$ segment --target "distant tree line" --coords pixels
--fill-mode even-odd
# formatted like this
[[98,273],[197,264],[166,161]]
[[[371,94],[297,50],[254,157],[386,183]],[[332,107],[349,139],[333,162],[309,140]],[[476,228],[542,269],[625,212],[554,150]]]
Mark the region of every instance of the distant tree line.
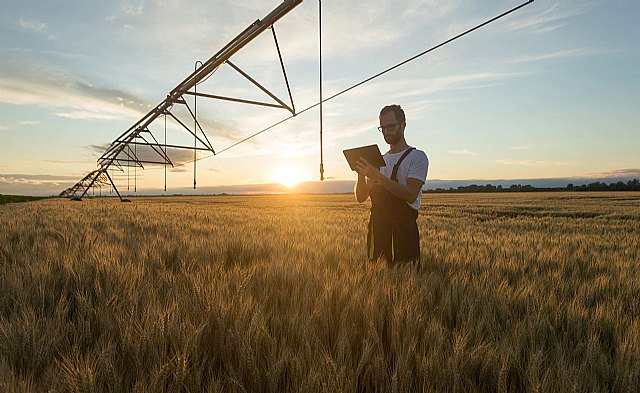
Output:
[[46,198],[44,197],[23,196],[17,195],[6,195],[0,194],[0,205],[9,204],[7,203],[25,202],[37,200]]
[[466,186],[460,186],[456,188],[437,188],[428,192],[437,193],[472,193],[495,192],[548,192],[577,191],[640,191],[640,183],[637,178],[626,182],[619,181],[619,182],[607,184],[603,182],[595,182],[576,186],[570,183],[565,187],[535,187],[531,185],[525,185],[515,184],[508,187],[503,187],[500,185],[495,186],[491,184],[481,185],[474,184]]

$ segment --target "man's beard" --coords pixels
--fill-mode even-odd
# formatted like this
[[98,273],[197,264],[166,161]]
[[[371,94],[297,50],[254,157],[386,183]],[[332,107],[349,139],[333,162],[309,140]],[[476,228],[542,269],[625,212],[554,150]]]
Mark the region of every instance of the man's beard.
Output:
[[402,137],[402,133],[399,131],[398,131],[393,135],[384,135],[384,138],[386,142],[387,143],[391,145],[391,144],[395,144],[400,141]]

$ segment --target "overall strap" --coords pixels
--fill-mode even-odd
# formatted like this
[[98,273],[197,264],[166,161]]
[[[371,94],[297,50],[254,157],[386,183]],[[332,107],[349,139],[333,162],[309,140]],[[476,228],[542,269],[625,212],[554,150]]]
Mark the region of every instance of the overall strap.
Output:
[[394,166],[392,171],[391,180],[397,182],[397,172],[399,167],[403,160],[407,157],[409,153],[415,149],[415,147],[412,147],[407,149]]

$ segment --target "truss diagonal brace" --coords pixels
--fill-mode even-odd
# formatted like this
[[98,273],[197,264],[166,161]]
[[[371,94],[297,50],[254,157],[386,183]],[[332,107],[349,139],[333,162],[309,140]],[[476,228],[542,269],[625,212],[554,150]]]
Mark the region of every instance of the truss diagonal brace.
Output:
[[[207,142],[207,146],[209,147],[211,152],[215,155],[216,153],[212,145],[203,129],[200,124],[195,113],[194,112],[185,100],[185,105],[193,119],[194,119],[195,123],[202,133],[204,137]],[[196,111],[197,111],[197,106],[195,107]],[[197,134],[197,129],[196,132]]]
[[268,95],[277,102],[284,108],[293,114],[295,113],[292,108],[291,108],[276,96],[246,73],[233,63],[229,60],[227,60],[226,63],[256,86]]
[[138,136],[146,143],[142,144],[142,145],[151,147],[157,154],[165,160],[166,161],[162,164],[167,163],[169,163],[173,168],[173,164],[165,152],[161,147],[159,151],[156,147],[156,145],[158,145],[157,141],[150,132],[149,133],[155,141],[156,142],[155,144],[150,142],[145,138],[141,135]]
[[205,146],[207,146],[208,150],[215,153],[212,147],[210,146],[204,141],[199,137],[188,127],[179,119],[169,111],[165,112],[172,117],[175,120],[184,128],[195,137],[199,141]]
[[122,201],[124,201],[117,188],[114,181],[112,179],[108,172],[108,170],[103,171],[110,182],[113,188],[120,199]]
[[275,28],[275,26],[271,26],[271,31],[272,29],[273,36],[281,66],[286,85],[290,100],[291,104],[291,108],[290,112],[295,116],[295,107],[288,79],[285,68],[283,59],[282,58],[280,49],[276,35]]

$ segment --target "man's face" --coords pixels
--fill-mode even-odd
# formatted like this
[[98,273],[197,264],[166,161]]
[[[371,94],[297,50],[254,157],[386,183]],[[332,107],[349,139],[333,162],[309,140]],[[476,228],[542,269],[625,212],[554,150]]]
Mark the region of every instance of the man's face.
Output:
[[395,113],[391,112],[387,112],[379,117],[380,122],[380,126],[382,129],[382,133],[386,142],[391,145],[396,143],[400,141],[403,135],[404,127],[404,123],[401,123],[396,120]]

